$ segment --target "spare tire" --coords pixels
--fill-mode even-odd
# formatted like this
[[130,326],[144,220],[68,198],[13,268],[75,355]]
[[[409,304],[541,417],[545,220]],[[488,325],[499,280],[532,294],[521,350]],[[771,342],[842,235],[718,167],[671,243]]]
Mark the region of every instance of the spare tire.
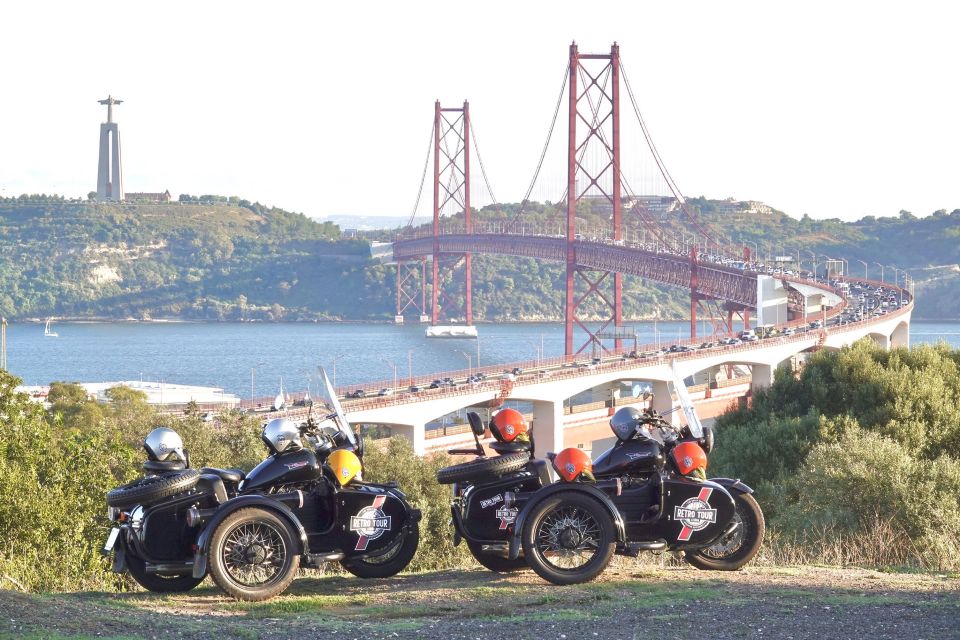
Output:
[[168,497],[190,490],[198,483],[199,473],[196,469],[185,469],[160,475],[146,477],[114,489],[107,493],[107,504],[112,507],[123,508],[139,505],[146,506]]
[[456,482],[464,482],[482,479],[486,477],[503,475],[517,471],[524,467],[530,459],[530,453],[525,451],[489,458],[479,458],[473,461],[440,469],[437,473],[437,481],[441,484],[452,484]]

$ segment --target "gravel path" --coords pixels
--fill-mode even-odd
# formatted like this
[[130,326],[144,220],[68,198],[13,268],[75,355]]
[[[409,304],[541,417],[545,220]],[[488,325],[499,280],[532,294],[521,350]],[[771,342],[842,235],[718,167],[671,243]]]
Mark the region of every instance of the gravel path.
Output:
[[653,567],[622,564],[591,584],[563,587],[550,586],[528,571],[506,576],[480,570],[452,571],[405,575],[388,580],[362,581],[352,577],[304,575],[282,596],[261,604],[238,603],[207,583],[188,595],[82,593],[36,596],[0,590],[0,637],[67,638],[79,637],[261,639],[348,638],[421,638],[429,640],[532,638],[539,640],[738,638],[860,638],[902,640],[960,638],[960,574],[888,573],[867,570],[807,567],[751,568],[736,573],[704,572],[685,567]]

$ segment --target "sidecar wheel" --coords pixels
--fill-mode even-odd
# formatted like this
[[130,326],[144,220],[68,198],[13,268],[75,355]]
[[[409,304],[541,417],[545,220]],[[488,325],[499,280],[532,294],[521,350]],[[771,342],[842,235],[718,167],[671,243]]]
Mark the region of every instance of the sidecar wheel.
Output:
[[559,585],[576,584],[592,580],[606,568],[615,550],[616,536],[613,522],[608,512],[598,501],[586,495],[572,493],[568,495],[555,495],[544,500],[531,511],[522,532],[522,545],[526,561],[535,572],[546,580]]
[[530,454],[526,452],[517,452],[489,458],[481,458],[468,462],[443,468],[437,472],[437,481],[441,484],[452,484],[458,482],[467,482],[494,476],[499,476],[518,471],[524,467],[530,459]]
[[238,600],[259,601],[268,599],[284,591],[294,579],[300,562],[294,535],[285,521],[270,511],[258,508],[245,508],[232,513],[217,528],[212,535],[208,559],[210,575],[219,587]]
[[178,576],[164,576],[146,573],[145,561],[127,551],[125,558],[128,571],[133,579],[141,586],[149,591],[157,593],[181,593],[190,591],[201,583],[204,578],[195,578],[190,574]]
[[761,510],[753,495],[732,491],[735,504],[735,519],[739,519],[740,524],[737,530],[715,542],[711,546],[701,549],[685,552],[685,560],[694,567],[704,570],[714,570],[731,571],[740,569],[754,557],[761,546],[765,531],[765,521]]
[[496,552],[484,551],[482,544],[467,541],[468,548],[476,561],[487,569],[499,573],[507,573],[530,568],[524,557],[519,557],[514,561]]
[[341,561],[341,565],[349,572],[357,577],[366,579],[375,578],[386,578],[397,574],[408,566],[415,554],[419,544],[419,529],[417,525],[398,535],[398,540],[384,553],[375,557],[360,557],[346,558]]
[[185,469],[160,475],[145,477],[107,492],[107,505],[118,508],[125,508],[140,505],[146,506],[157,502],[168,497],[190,490],[196,485],[199,479],[199,472],[194,469]]

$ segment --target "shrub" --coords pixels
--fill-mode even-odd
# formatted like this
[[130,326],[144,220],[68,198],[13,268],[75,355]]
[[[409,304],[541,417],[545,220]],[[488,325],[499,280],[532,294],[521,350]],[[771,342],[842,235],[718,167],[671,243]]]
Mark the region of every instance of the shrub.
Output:
[[780,508],[777,524],[785,534],[808,544],[822,542],[822,532],[832,532],[836,537],[854,536],[862,540],[870,538],[869,532],[884,524],[891,538],[874,540],[879,548],[897,542],[909,563],[947,568],[960,567],[960,462],[946,455],[934,460],[914,459],[909,448],[881,435],[850,428],[835,444],[818,444],[788,483],[796,499]]
[[436,482],[436,471],[452,462],[446,453],[424,458],[416,455],[409,440],[401,436],[394,436],[386,444],[374,443],[367,447],[364,458],[364,479],[377,482],[396,481],[412,505],[422,511],[419,548],[409,569],[418,571],[448,568],[467,565],[470,557],[465,544],[455,547],[452,542],[453,534],[450,506],[450,487]]
[[0,572],[13,583],[30,590],[48,591],[84,588],[112,588],[119,584],[98,552],[107,532],[104,493],[119,483],[112,469],[133,469],[134,454],[130,449],[94,432],[86,432],[47,420],[42,408],[23,394],[13,392],[20,380],[0,370],[0,495],[5,496],[0,502]]

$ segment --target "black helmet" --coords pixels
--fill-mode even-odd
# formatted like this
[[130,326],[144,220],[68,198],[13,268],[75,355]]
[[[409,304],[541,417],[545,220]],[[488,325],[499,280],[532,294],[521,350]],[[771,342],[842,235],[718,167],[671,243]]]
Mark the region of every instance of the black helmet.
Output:
[[645,435],[641,427],[645,415],[639,410],[633,407],[624,407],[616,411],[609,422],[612,430],[618,439],[622,441],[627,441],[638,435]]

